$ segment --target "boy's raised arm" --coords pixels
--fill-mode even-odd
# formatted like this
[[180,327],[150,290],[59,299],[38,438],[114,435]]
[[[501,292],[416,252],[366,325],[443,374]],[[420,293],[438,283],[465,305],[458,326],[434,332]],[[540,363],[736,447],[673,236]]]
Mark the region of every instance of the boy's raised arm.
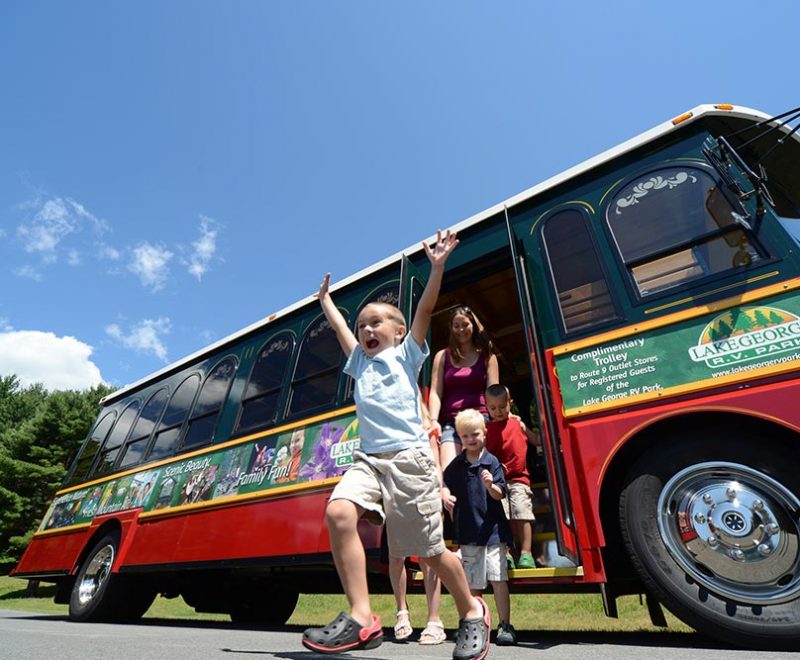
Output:
[[327,273],[324,277],[317,295],[324,313],[334,331],[344,353],[349,357],[358,343],[356,338],[348,326],[346,321],[332,299],[329,292],[330,273]]
[[427,283],[419,302],[411,327],[411,335],[419,346],[423,346],[433,310],[437,301],[444,271],[445,262],[458,243],[455,233],[448,230],[443,238],[441,230],[437,230],[437,238],[432,247],[423,241],[423,246],[431,265],[431,272]]

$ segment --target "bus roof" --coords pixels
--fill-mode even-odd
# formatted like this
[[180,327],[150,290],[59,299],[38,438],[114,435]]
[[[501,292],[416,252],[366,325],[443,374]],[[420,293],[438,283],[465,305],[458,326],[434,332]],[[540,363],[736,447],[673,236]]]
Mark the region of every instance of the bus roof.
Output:
[[[704,117],[715,115],[731,116],[758,121],[771,118],[759,110],[725,104],[703,104],[658,125],[626,141],[553,176],[538,184],[450,227],[450,231],[460,231],[530,199],[568,180],[602,165],[674,131],[679,130]],[[312,294],[280,310],[185,357],[141,379],[119,389],[101,400],[102,405],[113,403],[147,384],[211,354],[216,350],[283,317],[315,300]],[[421,241],[410,246],[332,285],[330,290],[333,292],[382,268],[398,261],[404,256],[410,256],[422,250]]]

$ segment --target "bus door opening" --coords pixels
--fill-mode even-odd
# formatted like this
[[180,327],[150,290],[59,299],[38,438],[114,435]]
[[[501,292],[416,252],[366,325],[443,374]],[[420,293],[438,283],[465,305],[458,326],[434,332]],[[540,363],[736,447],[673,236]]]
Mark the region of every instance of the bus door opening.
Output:
[[[431,349],[432,355],[448,345],[451,312],[457,307],[468,306],[483,325],[492,342],[498,360],[500,383],[508,387],[514,402],[512,411],[519,415],[528,428],[541,429],[541,417],[532,383],[531,362],[525,335],[526,330],[521,315],[511,251],[503,248],[458,268],[447,272],[432,320],[431,329]],[[541,455],[529,447],[528,465],[531,476],[536,520],[534,529],[533,554],[538,567],[565,568],[575,566],[569,559],[559,554],[556,538],[556,526],[551,499],[551,489],[546,469]]]

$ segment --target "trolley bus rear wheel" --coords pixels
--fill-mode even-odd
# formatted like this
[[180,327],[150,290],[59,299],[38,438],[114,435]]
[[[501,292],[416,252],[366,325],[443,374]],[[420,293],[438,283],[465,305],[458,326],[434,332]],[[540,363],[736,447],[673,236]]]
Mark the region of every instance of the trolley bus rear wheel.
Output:
[[632,562],[648,589],[677,616],[697,630],[729,644],[761,649],[797,649],[800,644],[800,499],[800,463],[795,450],[781,450],[770,445],[767,438],[727,438],[723,440],[699,436],[651,450],[630,468],[620,499],[621,531]]
[[230,614],[232,621],[237,624],[275,626],[279,626],[285,624],[293,613],[299,598],[299,593],[293,589],[288,588],[271,588],[257,594],[251,594],[238,599],[231,609]]
[[138,619],[145,613],[154,600],[157,591],[147,583],[111,573],[119,545],[119,534],[111,533],[101,538],[92,548],[84,560],[77,574],[69,602],[69,618],[75,621],[93,622],[98,621],[124,621]]

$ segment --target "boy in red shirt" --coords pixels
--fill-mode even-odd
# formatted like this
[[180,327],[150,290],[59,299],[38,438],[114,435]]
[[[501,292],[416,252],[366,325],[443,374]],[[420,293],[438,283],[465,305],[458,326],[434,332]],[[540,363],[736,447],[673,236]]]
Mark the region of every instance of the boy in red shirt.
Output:
[[535,568],[531,550],[532,546],[533,526],[535,519],[533,508],[530,476],[527,465],[527,445],[539,446],[541,441],[539,435],[527,429],[522,421],[516,416],[510,416],[511,400],[507,387],[497,384],[488,387],[485,394],[486,404],[491,420],[487,425],[486,441],[486,449],[497,458],[503,466],[508,490],[508,517],[511,523],[515,544],[519,551],[519,557],[516,566],[520,568]]

